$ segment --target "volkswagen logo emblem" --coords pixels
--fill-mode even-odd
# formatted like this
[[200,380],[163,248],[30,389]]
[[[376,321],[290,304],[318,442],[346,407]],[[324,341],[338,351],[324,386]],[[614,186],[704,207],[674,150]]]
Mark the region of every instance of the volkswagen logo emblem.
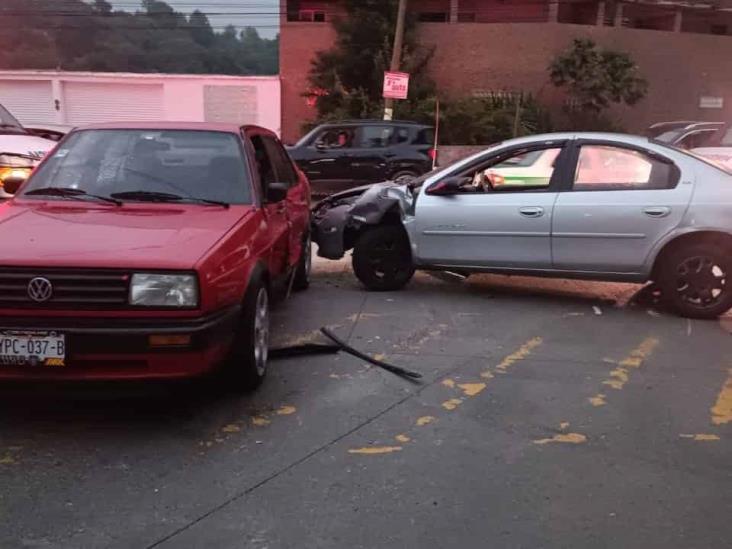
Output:
[[48,301],[52,297],[53,291],[53,287],[50,281],[43,277],[35,277],[28,283],[27,292],[29,297],[34,301],[39,303]]

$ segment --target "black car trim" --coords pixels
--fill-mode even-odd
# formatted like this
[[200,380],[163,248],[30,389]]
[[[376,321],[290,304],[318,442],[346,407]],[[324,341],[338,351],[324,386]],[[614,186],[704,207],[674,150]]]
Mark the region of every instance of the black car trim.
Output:
[[7,317],[0,317],[0,330],[21,330],[58,331],[70,334],[109,335],[182,334],[194,334],[225,327],[234,322],[240,314],[241,306],[235,305],[205,316],[190,319],[174,318],[158,318],[152,319],[130,318],[102,318],[98,317],[86,318],[46,317],[25,317],[21,316]]

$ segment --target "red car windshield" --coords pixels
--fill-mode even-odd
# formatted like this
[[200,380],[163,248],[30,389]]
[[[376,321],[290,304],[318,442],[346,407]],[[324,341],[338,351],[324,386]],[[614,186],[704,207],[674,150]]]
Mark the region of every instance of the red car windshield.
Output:
[[143,193],[149,193],[224,202],[228,204],[249,204],[253,201],[250,178],[238,137],[225,132],[178,130],[83,130],[71,134],[38,170],[23,189],[22,194],[33,196],[33,190],[49,188],[73,189],[92,195],[106,196],[130,194],[132,200],[147,200]]

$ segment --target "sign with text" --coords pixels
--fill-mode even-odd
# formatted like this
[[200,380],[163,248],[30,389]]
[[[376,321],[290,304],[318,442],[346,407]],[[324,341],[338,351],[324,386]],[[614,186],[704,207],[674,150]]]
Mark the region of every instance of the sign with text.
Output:
[[699,104],[700,108],[715,109],[722,109],[724,106],[724,101],[723,97],[701,96]]
[[409,74],[400,72],[385,72],[384,76],[383,97],[385,98],[398,99],[406,99],[408,94],[409,80]]

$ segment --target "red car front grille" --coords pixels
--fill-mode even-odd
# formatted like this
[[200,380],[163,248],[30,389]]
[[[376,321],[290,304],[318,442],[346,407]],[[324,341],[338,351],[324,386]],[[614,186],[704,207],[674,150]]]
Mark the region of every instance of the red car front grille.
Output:
[[[100,309],[105,310],[127,308],[130,275],[126,272],[98,270],[37,269],[7,268],[0,267],[0,307],[18,309]],[[30,290],[30,283],[35,279],[44,279],[51,284],[50,296],[46,297],[42,291],[38,294]],[[41,290],[46,289],[45,282],[41,282]]]

